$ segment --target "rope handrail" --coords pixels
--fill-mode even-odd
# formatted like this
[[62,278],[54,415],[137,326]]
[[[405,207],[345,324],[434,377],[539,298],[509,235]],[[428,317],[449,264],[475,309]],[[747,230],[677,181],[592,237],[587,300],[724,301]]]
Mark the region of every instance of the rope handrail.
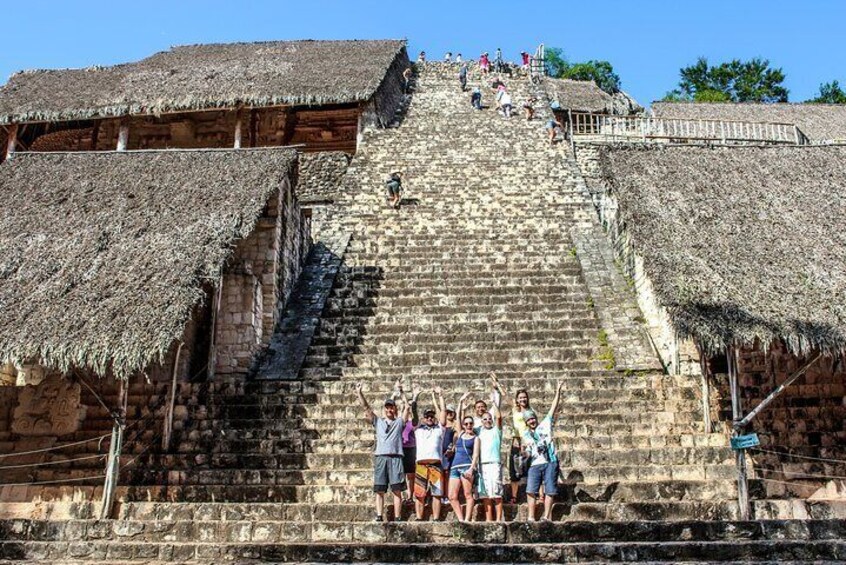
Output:
[[98,458],[105,458],[107,454],[95,454],[86,456],[69,459],[34,463],[13,465],[0,466],[0,470],[27,468],[65,464],[80,461]]
[[811,473],[794,473],[778,469],[774,469],[763,467],[757,467],[755,472],[762,471],[773,473],[780,473],[786,475],[790,475],[792,479],[800,480],[805,479],[817,479],[840,480],[846,480],[846,476],[831,475],[827,475]]
[[780,455],[798,459],[802,459],[816,461],[846,464],[846,460],[842,459],[824,458],[794,454],[786,452],[764,449],[756,447],[749,449],[752,451]]
[[104,473],[100,475],[96,475],[81,477],[52,480],[28,482],[14,483],[0,483],[0,487],[32,486],[35,486],[51,484],[59,484],[71,482],[79,482],[89,480],[106,478]]
[[58,445],[47,448],[40,449],[21,452],[15,452],[3,454],[0,454],[0,458],[20,456],[55,451],[69,447],[86,444],[94,441],[98,441],[110,437],[112,433],[110,433],[88,439],[70,443]]

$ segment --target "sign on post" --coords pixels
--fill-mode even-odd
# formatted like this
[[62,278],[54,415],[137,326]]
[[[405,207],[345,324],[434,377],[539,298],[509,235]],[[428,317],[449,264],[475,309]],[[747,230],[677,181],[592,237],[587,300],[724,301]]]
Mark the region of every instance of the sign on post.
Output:
[[750,433],[752,434],[739,435],[731,438],[731,448],[734,450],[739,450],[746,449],[760,445],[759,439],[756,433]]

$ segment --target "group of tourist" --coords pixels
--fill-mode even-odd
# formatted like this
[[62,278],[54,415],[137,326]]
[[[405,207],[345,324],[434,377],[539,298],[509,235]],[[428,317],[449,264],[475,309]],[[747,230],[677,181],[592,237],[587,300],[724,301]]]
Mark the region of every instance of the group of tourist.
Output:
[[559,467],[553,435],[554,418],[560,403],[562,385],[560,381],[548,412],[541,420],[531,407],[528,392],[523,389],[516,391],[511,410],[514,436],[507,456],[510,486],[507,492],[503,487],[502,440],[503,433],[501,401],[507,394],[492,372],[490,401],[478,397],[469,413],[471,392],[464,393],[456,406],[445,403],[442,389],[436,386],[431,390],[432,406],[425,408],[419,418],[418,402],[423,390],[415,384],[408,399],[399,380],[390,396],[383,401],[383,416],[377,416],[364,396],[362,383],[357,385],[357,394],[365,411],[364,417],[375,429],[373,489],[375,494],[375,519],[383,522],[385,515],[385,493],[392,492],[393,520],[401,520],[403,493],[415,501],[415,518],[423,520],[428,508],[433,521],[441,519],[443,503],[448,502],[459,521],[475,521],[477,500],[482,503],[486,521],[504,521],[503,501],[507,499],[516,502],[520,482],[525,480],[529,521],[535,521],[538,498],[543,497],[542,521],[551,520],[553,502],[556,495]]

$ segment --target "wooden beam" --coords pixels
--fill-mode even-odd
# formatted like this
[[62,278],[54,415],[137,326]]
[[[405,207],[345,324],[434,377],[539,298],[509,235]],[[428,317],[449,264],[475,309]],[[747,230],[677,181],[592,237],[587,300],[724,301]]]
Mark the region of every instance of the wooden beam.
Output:
[[[742,411],[738,379],[738,375],[739,355],[735,347],[729,347],[727,353],[732,409],[732,420],[735,423],[741,420]],[[737,485],[738,487],[738,501],[740,516],[742,520],[749,520],[749,506],[748,491],[747,470],[745,450],[741,449],[736,449],[736,463],[738,471]],[[738,430],[735,426],[732,431],[732,437],[739,435]]]
[[822,357],[822,353],[817,353],[812,359],[808,361],[796,371],[774,390],[764,399],[749,413],[739,421],[735,421],[733,425],[736,430],[741,431],[755,417],[765,408],[777,398],[788,387],[799,378],[814,364]]
[[118,140],[116,150],[119,151],[126,151],[127,149],[129,137],[129,128],[127,122],[121,122],[119,127]]
[[242,123],[242,119],[240,113],[239,113],[236,118],[235,130],[234,135],[234,143],[233,147],[236,149],[242,149],[242,129],[243,131]]
[[8,134],[7,143],[4,149],[4,157],[6,161],[12,158],[17,146],[17,140],[19,127],[18,124],[13,124],[9,127]]

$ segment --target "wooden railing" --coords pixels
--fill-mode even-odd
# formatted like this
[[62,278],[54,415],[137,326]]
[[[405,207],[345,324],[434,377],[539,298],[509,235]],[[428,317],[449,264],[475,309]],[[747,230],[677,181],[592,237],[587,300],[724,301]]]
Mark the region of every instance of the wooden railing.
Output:
[[575,138],[587,136],[600,138],[604,140],[637,141],[651,141],[656,140],[725,143],[762,143],[803,145],[808,143],[808,139],[795,124],[733,121],[723,120],[701,120],[631,116],[620,116],[584,113],[570,113],[568,116],[569,128]]

